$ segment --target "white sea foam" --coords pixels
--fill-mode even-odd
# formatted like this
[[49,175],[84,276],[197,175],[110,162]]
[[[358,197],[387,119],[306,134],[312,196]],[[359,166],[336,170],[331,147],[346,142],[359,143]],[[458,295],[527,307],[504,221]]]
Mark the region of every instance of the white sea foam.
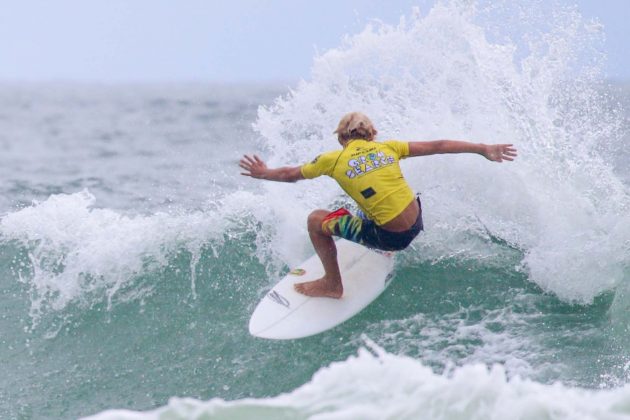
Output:
[[497,364],[490,369],[480,364],[469,365],[456,369],[449,375],[438,375],[418,361],[407,357],[392,355],[369,343],[371,350],[361,349],[357,356],[321,369],[313,377],[311,381],[289,393],[267,398],[226,401],[219,399],[204,401],[187,398],[172,398],[167,406],[145,413],[122,410],[109,410],[87,418],[93,420],[196,419],[200,418],[215,419],[239,418],[244,419],[415,419],[497,419],[618,420],[630,418],[630,386],[607,390],[586,390],[567,387],[561,384],[545,385],[516,377],[508,380],[503,368]]
[[[601,152],[624,138],[620,110],[609,109],[602,94],[597,91],[600,56],[591,54],[602,36],[572,8],[553,10],[553,25],[532,11],[519,35],[518,42],[496,35],[495,29],[477,23],[487,18],[482,9],[468,2],[440,2],[425,16],[415,15],[397,25],[372,24],[359,34],[345,38],[343,45],[315,58],[311,78],[269,107],[261,109],[255,126],[265,140],[272,165],[302,164],[320,152],[340,147],[331,133],[342,114],[358,109],[373,117],[382,138],[417,139],[455,138],[492,143],[514,143],[521,154],[514,163],[493,164],[475,156],[440,156],[411,159],[403,163],[404,172],[412,187],[423,193],[426,231],[417,242],[419,260],[434,260],[447,256],[472,259],[492,257],[494,251],[483,238],[498,237],[523,251],[522,265],[532,281],[566,301],[591,302],[595,296],[620,284],[627,273],[630,230],[629,192]],[[298,197],[300,207],[329,207],[342,193],[326,179],[290,186],[267,186],[271,203],[280,202],[287,193]]]
[[534,369],[532,364],[545,357],[548,350],[536,343],[527,330],[528,326],[536,321],[538,315],[514,314],[510,307],[485,312],[479,321],[470,322],[470,313],[482,308],[464,308],[449,314],[442,315],[436,319],[420,313],[406,319],[386,320],[370,325],[365,334],[377,336],[379,345],[389,348],[396,348],[398,353],[414,357],[421,360],[426,364],[443,367],[446,372],[458,365],[464,365],[481,363],[488,364],[501,364],[509,377],[519,376],[530,377],[536,373],[542,373],[543,369]]
[[227,210],[220,214],[212,211],[176,214],[162,213],[128,216],[112,210],[95,208],[95,197],[86,190],[78,193],[53,195],[45,201],[4,216],[0,221],[0,233],[4,240],[15,240],[25,245],[28,249],[32,273],[26,280],[30,284],[32,297],[31,315],[36,323],[43,311],[61,311],[71,303],[87,307],[106,299],[110,306],[114,297],[124,300],[118,291],[132,285],[131,298],[137,299],[150,290],[151,285],[133,285],[137,276],[166,266],[173,255],[183,248],[191,253],[191,289],[195,294],[195,265],[203,245],[219,246],[224,239],[223,235],[234,223],[242,212],[252,214],[259,220],[266,220],[265,207],[250,193],[242,192],[234,194],[222,201]]

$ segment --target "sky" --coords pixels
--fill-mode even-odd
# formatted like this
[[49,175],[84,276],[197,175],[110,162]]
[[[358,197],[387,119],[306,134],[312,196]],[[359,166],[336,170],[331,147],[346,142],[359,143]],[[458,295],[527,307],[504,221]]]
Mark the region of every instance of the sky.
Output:
[[[313,58],[316,54],[338,46],[343,35],[360,32],[371,19],[378,19],[387,23],[397,23],[401,15],[409,15],[413,6],[419,6],[422,14],[426,13],[435,0],[54,0],[0,0],[0,81],[149,81],[272,82],[288,82],[308,78]],[[585,19],[598,18],[606,33],[605,49],[608,55],[607,76],[612,79],[630,80],[630,0],[560,0],[561,4],[577,4]]]

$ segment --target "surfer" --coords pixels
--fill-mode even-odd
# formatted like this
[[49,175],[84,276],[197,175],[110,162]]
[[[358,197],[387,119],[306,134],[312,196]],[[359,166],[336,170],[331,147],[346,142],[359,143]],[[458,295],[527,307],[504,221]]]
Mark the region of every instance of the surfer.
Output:
[[334,211],[319,209],[309,215],[307,223],[310,238],[325,270],[324,276],[318,280],[294,284],[297,291],[308,296],[339,298],[343,295],[343,287],[337,259],[337,250],[332,236],[338,236],[371,248],[387,251],[401,250],[407,247],[423,228],[421,204],[403,177],[399,164],[400,159],[417,156],[451,153],[476,153],[494,162],[511,161],[518,155],[512,144],[477,144],[464,141],[447,140],[406,142],[393,140],[378,142],[374,140],[377,132],[369,118],[362,113],[352,112],[342,118],[335,132],[343,149],[321,154],[310,162],[300,166],[270,168],[257,156],[244,155],[239,166],[246,171],[241,174],[259,179],[286,182],[294,182],[326,175],[335,179],[340,186],[358,205],[361,211],[355,216],[343,207]]

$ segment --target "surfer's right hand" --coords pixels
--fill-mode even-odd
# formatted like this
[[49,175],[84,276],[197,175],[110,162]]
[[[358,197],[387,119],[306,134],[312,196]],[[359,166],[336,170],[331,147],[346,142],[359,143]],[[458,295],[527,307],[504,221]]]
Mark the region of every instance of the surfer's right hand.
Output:
[[268,169],[264,161],[260,159],[257,155],[253,155],[253,158],[248,155],[244,155],[240,161],[239,166],[247,172],[241,172],[241,175],[253,177],[253,178],[264,179],[266,173]]

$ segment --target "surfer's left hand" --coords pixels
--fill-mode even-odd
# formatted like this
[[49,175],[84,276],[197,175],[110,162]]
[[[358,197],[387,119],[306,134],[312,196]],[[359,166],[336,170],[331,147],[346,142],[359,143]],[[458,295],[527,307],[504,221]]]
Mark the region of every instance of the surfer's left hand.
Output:
[[497,162],[501,162],[504,160],[509,161],[513,161],[517,155],[517,151],[512,144],[497,144],[493,145],[487,145],[483,155],[489,160]]

